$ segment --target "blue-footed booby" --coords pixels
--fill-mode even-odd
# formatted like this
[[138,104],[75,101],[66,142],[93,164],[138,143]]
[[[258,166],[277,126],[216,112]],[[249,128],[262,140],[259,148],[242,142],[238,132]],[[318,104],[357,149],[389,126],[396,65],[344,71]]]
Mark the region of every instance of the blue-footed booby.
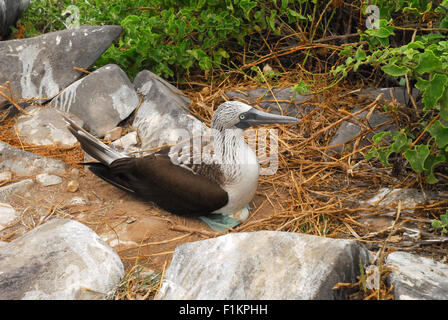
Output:
[[211,120],[211,136],[202,140],[198,152],[194,152],[194,144],[192,140],[164,148],[152,154],[137,158],[116,151],[103,143],[68,118],[64,117],[68,123],[68,128],[80,143],[83,150],[98,161],[85,163],[91,171],[104,180],[114,185],[155,203],[160,207],[172,213],[179,215],[200,217],[216,231],[225,232],[224,226],[235,226],[245,221],[249,216],[248,204],[254,197],[257,187],[260,167],[255,153],[244,140],[243,131],[249,127],[264,124],[288,124],[300,122],[297,118],[272,114],[260,111],[242,102],[228,101],[218,107]]

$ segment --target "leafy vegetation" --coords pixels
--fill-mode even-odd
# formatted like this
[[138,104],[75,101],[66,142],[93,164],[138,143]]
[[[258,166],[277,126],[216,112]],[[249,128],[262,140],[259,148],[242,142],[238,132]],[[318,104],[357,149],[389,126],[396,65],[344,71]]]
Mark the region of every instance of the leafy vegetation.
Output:
[[[381,132],[373,137],[374,145],[366,156],[367,159],[377,158],[386,166],[390,166],[389,157],[393,154],[401,154],[409,163],[412,169],[418,173],[425,172],[427,183],[435,183],[439,181],[433,173],[437,165],[448,162],[448,45],[447,36],[448,18],[447,11],[448,1],[443,1],[441,6],[433,6],[433,2],[419,1],[400,1],[378,0],[371,3],[380,7],[380,17],[375,28],[367,29],[361,36],[361,40],[368,42],[357,47],[347,47],[340,54],[346,57],[345,63],[334,69],[333,73],[346,76],[350,70],[357,71],[361,65],[369,65],[380,68],[387,75],[411,90],[410,83],[415,83],[415,87],[422,92],[423,109],[414,102],[415,113],[422,116],[417,118],[419,125],[413,129],[406,127],[394,133],[388,132]],[[429,33],[417,35],[417,27],[398,27],[396,20],[405,15],[407,21],[418,21],[420,26],[424,20],[429,21],[433,24],[433,28],[426,28]],[[394,47],[390,45],[390,40],[397,30],[415,31],[408,43]],[[392,142],[385,142],[387,136],[392,137]]]
[[441,229],[441,231],[442,235],[447,234],[448,234],[448,211],[447,209],[446,214],[440,216],[440,220],[437,219],[433,220],[432,225],[435,229]]
[[109,63],[117,63],[132,76],[142,69],[147,68],[164,77],[173,77],[175,73],[180,76],[194,67],[207,71],[222,66],[224,61],[230,58],[229,49],[243,49],[246,45],[245,37],[267,31],[280,34],[283,29],[299,23],[305,28],[310,23],[312,15],[305,16],[300,13],[310,11],[311,4],[304,0],[261,1],[243,0],[183,0],[179,1],[167,0],[117,0],[105,1],[91,0],[87,1],[81,0],[34,0],[22,20],[26,28],[27,37],[66,28],[67,17],[61,15],[69,5],[75,5],[79,10],[79,25],[119,24],[124,28],[123,37],[102,56],[97,67]]
[[[434,172],[437,167],[448,162],[448,12],[448,1],[361,0],[344,3],[338,0],[329,1],[283,0],[153,0],[113,0],[109,1],[89,0],[34,0],[22,20],[26,37],[66,28],[73,18],[79,19],[79,25],[120,24],[124,29],[123,34],[97,62],[96,68],[109,63],[119,64],[132,77],[139,71],[146,68],[166,78],[174,79],[187,76],[192,72],[209,72],[215,70],[236,70],[246,75],[250,72],[253,79],[261,83],[277,81],[279,73],[275,69],[262,70],[259,62],[274,57],[284,55],[298,42],[310,44],[318,37],[351,31],[343,25],[350,18],[348,23],[351,29],[364,30],[358,32],[359,42],[332,48],[338,52],[339,60],[329,53],[333,67],[330,73],[333,78],[332,86],[364,68],[372,68],[377,74],[379,70],[398,84],[407,87],[410,91],[414,85],[422,94],[422,100],[412,101],[415,109],[414,123],[405,124],[399,131],[378,133],[373,139],[374,145],[365,157],[369,159],[377,158],[386,166],[390,166],[390,156],[399,154],[404,157],[415,172],[425,174],[427,183],[436,183],[438,179]],[[289,55],[289,66],[300,65],[303,70],[313,75],[312,49]],[[294,89],[300,94],[309,92],[311,86],[300,79]],[[76,17],[63,14],[70,5],[75,5],[79,12]],[[351,23],[351,17],[362,16],[357,23]],[[266,43],[268,36],[276,41],[275,45]],[[278,55],[272,54],[276,46]],[[247,67],[241,72],[241,65]],[[278,49],[282,45],[287,49]],[[366,27],[367,20],[371,25]]]

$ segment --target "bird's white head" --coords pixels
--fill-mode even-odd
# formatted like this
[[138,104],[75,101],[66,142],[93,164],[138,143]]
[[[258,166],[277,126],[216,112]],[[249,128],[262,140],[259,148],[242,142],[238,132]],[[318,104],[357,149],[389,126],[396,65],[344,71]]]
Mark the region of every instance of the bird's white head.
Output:
[[294,117],[284,116],[262,112],[244,103],[236,101],[228,101],[221,104],[215,112],[212,118],[211,127],[218,130],[235,129],[239,129],[244,130],[252,126],[264,124],[287,124],[300,122],[300,120]]

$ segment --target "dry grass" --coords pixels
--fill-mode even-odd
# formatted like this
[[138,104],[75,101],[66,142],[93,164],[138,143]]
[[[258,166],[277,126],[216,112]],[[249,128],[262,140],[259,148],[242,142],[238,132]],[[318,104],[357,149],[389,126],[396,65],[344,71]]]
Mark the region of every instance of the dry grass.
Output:
[[[261,204],[253,209],[247,222],[230,232],[239,232],[265,230],[273,230],[304,233],[334,238],[356,239],[368,245],[371,250],[381,250],[380,262],[388,252],[398,249],[403,250],[434,250],[446,255],[446,249],[418,244],[404,246],[391,239],[392,232],[400,233],[405,224],[410,221],[419,223],[423,229],[427,229],[432,219],[438,217],[448,205],[448,200],[444,200],[428,205],[421,205],[415,208],[401,208],[401,216],[395,222],[393,231],[389,228],[371,233],[365,225],[360,222],[361,218],[378,216],[397,209],[394,203],[390,207],[361,205],[359,201],[366,199],[382,187],[395,188],[420,188],[424,193],[424,185],[420,176],[409,170],[398,176],[392,176],[390,171],[363,159],[367,148],[360,143],[362,137],[373,130],[363,122],[361,133],[353,139],[354,145],[341,155],[331,154],[328,145],[342,120],[350,121],[356,116],[351,116],[347,113],[355,106],[371,111],[382,108],[380,101],[366,101],[346,93],[358,88],[341,85],[328,90],[306,102],[314,107],[313,111],[307,114],[298,114],[302,121],[299,126],[286,126],[278,127],[279,154],[279,171],[273,176],[261,176],[257,196],[262,198]],[[222,80],[213,81],[211,85],[200,83],[189,83],[190,89],[183,90],[192,100],[191,111],[197,118],[209,124],[214,111],[220,103],[226,100],[225,92],[257,87],[259,84],[249,81],[236,83],[231,77],[226,77]],[[83,153],[79,146],[72,148],[63,148],[58,146],[40,147],[29,145],[23,142],[15,129],[16,117],[2,122],[0,134],[0,140],[18,148],[63,161],[73,167],[83,160]],[[156,293],[160,275],[142,273],[143,267],[134,256],[135,264],[129,270],[116,295],[116,299],[140,299],[153,297]],[[381,288],[373,291],[363,290],[363,283],[361,279],[357,284],[340,284],[344,286],[359,287],[356,299],[391,299],[391,290],[385,284],[383,275]],[[284,75],[280,88],[296,84],[297,76],[291,77],[289,73]],[[259,218],[257,214],[264,205],[274,207],[269,214]],[[325,80],[320,80],[318,87],[326,87]],[[398,115],[393,121],[401,121]],[[50,215],[56,212],[50,207]],[[208,237],[217,236],[211,232]],[[185,232],[195,232],[195,230],[185,230]]]

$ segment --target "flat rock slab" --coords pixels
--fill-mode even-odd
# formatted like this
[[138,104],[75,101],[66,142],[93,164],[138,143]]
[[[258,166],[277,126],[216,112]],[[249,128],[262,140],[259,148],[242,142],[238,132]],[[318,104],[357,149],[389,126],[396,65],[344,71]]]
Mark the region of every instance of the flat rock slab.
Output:
[[410,253],[397,251],[388,255],[385,262],[389,265],[392,270],[388,277],[388,283],[394,286],[394,294],[395,300],[448,300],[448,265],[427,258],[416,256]]
[[31,299],[62,300],[104,299],[113,293],[124,273],[124,269],[119,257],[116,252],[102,241],[97,234],[84,225],[76,221],[67,219],[53,219],[0,248],[0,299],[5,300]]
[[132,128],[136,130],[141,141],[141,147],[143,150],[160,146],[166,144],[174,144],[200,134],[208,129],[204,124],[189,113],[188,108],[190,104],[190,100],[183,95],[181,91],[148,70],[144,70],[137,75],[134,82],[135,89],[141,94],[143,99],[139,108],[136,113]]
[[304,105],[305,102],[309,100],[312,96],[302,96],[290,87],[281,89],[277,88],[271,90],[268,88],[262,88],[240,91],[234,91],[226,92],[227,97],[250,104],[257,104],[264,109],[270,109],[272,113],[279,114],[284,113],[282,114],[297,117],[301,112],[308,113],[313,109]]
[[0,230],[1,230],[17,218],[17,213],[14,208],[10,205],[6,203],[0,203]]
[[[361,131],[361,126],[357,123],[360,123],[354,118],[351,119],[351,121],[346,121],[342,122],[328,146],[334,146],[347,143],[351,141],[352,145],[355,142],[351,140],[358,136]],[[385,131],[393,131],[397,130],[397,126],[393,122],[388,116],[380,112],[374,111],[371,116],[368,122],[369,126],[376,132]],[[343,151],[344,147],[343,145],[329,149],[330,152],[337,152],[339,153]],[[369,112],[368,110],[356,115],[357,118],[362,120],[365,119]],[[366,138],[361,139],[360,146],[364,146],[370,144]],[[369,133],[365,136],[370,139],[373,137],[374,133]],[[359,111],[359,107],[352,110],[353,114]]]
[[369,262],[369,252],[355,241],[333,239],[295,233],[271,231],[260,231],[245,233],[234,233],[207,240],[182,244],[175,249],[172,261],[165,274],[159,298],[164,299],[209,299],[213,300],[254,299],[345,299],[345,292],[331,289],[339,282],[357,282],[356,277],[360,274],[359,265],[361,259],[365,264]]
[[360,201],[360,203],[364,205],[381,206],[397,206],[399,201],[403,202],[402,203],[402,208],[413,208],[418,205],[426,202],[431,203],[441,200],[446,199],[448,194],[443,192],[435,192],[428,190],[424,193],[421,190],[413,188],[403,189],[397,188],[393,189],[387,188],[381,188],[376,195],[366,201]]
[[50,186],[59,184],[63,182],[63,180],[61,177],[53,175],[49,175],[49,174],[44,173],[36,176],[36,181],[45,187],[46,186]]
[[[83,68],[89,68],[102,54],[121,33],[122,29],[120,26],[85,26],[81,27],[49,33],[37,37],[17,40],[0,41],[0,84],[10,80],[12,91],[20,98],[50,98],[81,77],[82,72],[73,69],[74,67]],[[4,99],[0,98],[0,106]]]
[[18,176],[32,176],[39,173],[58,174],[63,174],[68,167],[64,162],[49,158],[44,157],[36,154],[18,149],[2,142],[0,142],[0,171],[7,170],[12,172]]
[[10,27],[14,25],[21,13],[29,7],[30,0],[0,0],[0,39],[9,35],[10,33]]
[[26,179],[1,187],[0,188],[0,201],[5,201],[15,194],[19,193],[23,193],[25,191],[35,183],[32,179]]
[[110,64],[99,69],[69,86],[60,94],[51,101],[51,105],[61,110],[75,115],[84,121],[84,127],[91,133],[99,137],[103,137],[107,132],[116,127],[118,123],[127,118],[137,107],[139,102],[139,98],[125,72],[116,65]]
[[[69,147],[74,146],[77,142],[76,138],[70,133],[60,111],[53,108],[47,108],[35,107],[27,110],[28,114],[20,116],[17,120],[17,129],[23,141],[30,144],[42,146],[49,145],[59,145],[65,147]],[[82,127],[84,122],[74,115],[65,114],[68,116],[79,125]]]
[[[407,91],[407,88],[403,87],[392,87],[388,88],[364,88],[357,94],[374,100],[381,94],[383,94],[382,100],[386,102],[390,102],[394,100],[403,105],[408,105],[410,102],[410,97]],[[419,94],[419,90],[415,88],[412,91],[412,95],[415,100]]]

